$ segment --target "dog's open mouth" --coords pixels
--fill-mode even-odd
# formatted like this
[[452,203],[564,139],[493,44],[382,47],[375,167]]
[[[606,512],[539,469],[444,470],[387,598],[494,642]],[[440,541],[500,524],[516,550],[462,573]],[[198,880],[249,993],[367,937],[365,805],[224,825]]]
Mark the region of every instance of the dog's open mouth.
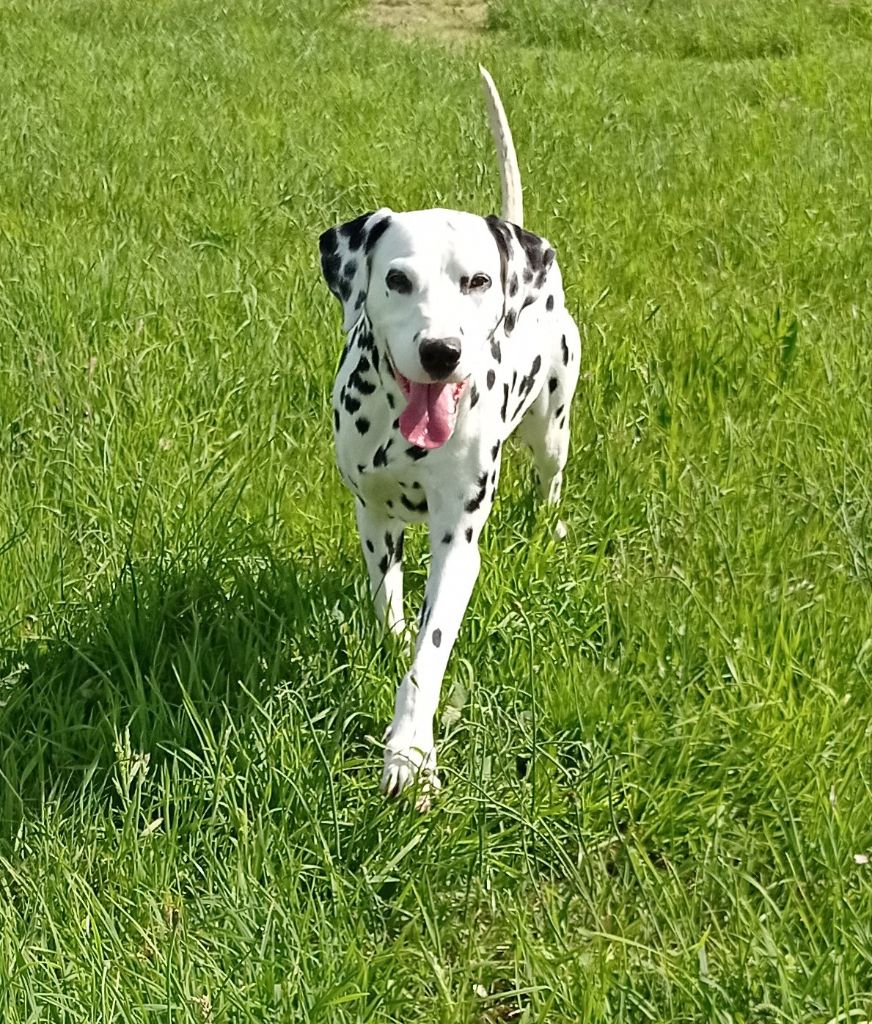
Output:
[[394,376],[407,401],[407,405],[399,417],[399,427],[404,438],[417,447],[428,449],[439,448],[451,437],[455,428],[459,403],[469,381],[441,383],[421,383],[409,380],[393,367]]

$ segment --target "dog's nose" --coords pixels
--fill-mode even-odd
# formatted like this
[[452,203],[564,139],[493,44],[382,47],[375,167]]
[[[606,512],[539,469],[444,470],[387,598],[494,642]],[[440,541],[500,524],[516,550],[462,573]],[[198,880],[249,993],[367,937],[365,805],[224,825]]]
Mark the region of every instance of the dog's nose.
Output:
[[461,344],[459,338],[446,338],[424,339],[419,346],[419,356],[423,369],[434,378],[439,379],[446,377],[455,369],[459,362],[461,353]]

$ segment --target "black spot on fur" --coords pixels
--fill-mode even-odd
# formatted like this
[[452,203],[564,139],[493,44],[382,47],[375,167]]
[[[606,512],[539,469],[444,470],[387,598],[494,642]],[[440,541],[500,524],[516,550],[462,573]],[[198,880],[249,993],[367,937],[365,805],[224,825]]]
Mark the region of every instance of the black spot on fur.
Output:
[[535,376],[541,367],[541,357],[537,355],[531,367],[529,374],[522,379],[519,390],[519,395],[526,397],[532,389],[535,382]]
[[391,409],[395,409],[395,401],[394,397],[390,392],[386,392],[386,397],[388,404]]
[[495,460],[499,452],[501,445],[499,438],[494,445],[491,450],[491,455],[493,460]]
[[564,365],[568,365],[569,353],[565,334],[561,338],[562,361]]
[[361,435],[365,435],[370,430],[370,421],[364,417],[361,417],[355,420],[355,425],[358,431]]
[[493,388],[495,381],[495,372],[492,368],[488,370],[487,377],[487,386],[489,390]]
[[442,635],[441,630],[437,628],[433,631],[432,636],[432,640],[433,644],[436,648],[440,647],[442,639]]
[[549,393],[553,393],[557,387],[558,383],[558,378],[553,376],[549,380]]
[[501,419],[505,422],[507,409],[509,394],[509,388],[508,384],[504,384],[504,398],[500,413]]
[[345,265],[342,272],[344,277],[351,279],[357,271],[357,261],[351,258]]
[[359,249],[363,243],[366,236],[366,223],[372,215],[372,211],[360,216],[351,221],[344,224],[339,228],[339,232],[347,241],[350,250],[355,251]]
[[334,408],[333,411],[334,428],[337,433],[340,428],[340,419],[338,410]]
[[408,447],[405,453],[415,461],[422,459],[428,454],[427,450],[413,445]]
[[513,331],[516,324],[516,314],[514,310],[511,310],[505,315],[504,326],[505,334],[509,334]]
[[387,447],[383,445],[378,447],[373,457],[372,462],[374,467],[385,466],[387,465]]
[[473,532],[472,527],[468,527],[465,532],[465,537],[467,542],[471,544]]
[[403,493],[400,498],[402,505],[410,511],[423,513],[428,511],[428,506],[426,498],[422,499],[422,501],[418,503],[413,502]]
[[508,286],[508,293],[510,297],[514,297],[517,293],[519,287],[519,283],[518,278],[516,273],[512,273]]
[[471,391],[470,408],[472,408],[476,405],[479,400],[479,393],[474,381],[471,386]]
[[368,380],[359,376],[355,370],[349,377],[348,382],[348,386],[354,388],[364,395],[369,395],[375,392],[377,386]]
[[491,338],[491,352],[492,356],[497,363],[501,363],[501,352],[499,342],[495,338]]
[[507,223],[503,221],[495,215],[490,215],[484,219],[495,241],[501,258],[501,262],[504,274],[510,258],[510,243]]
[[375,384],[361,376],[366,373],[372,368],[370,361],[365,355],[361,355],[357,365],[348,378],[347,387],[360,391],[364,395],[372,394],[376,389]]
[[480,473],[477,481],[478,485],[478,490],[474,497],[469,500],[465,505],[465,510],[470,513],[477,511],[483,501],[486,491],[487,471]]
[[362,464],[357,464],[357,471],[359,475],[362,475],[365,471],[366,467]]
[[331,228],[324,231],[319,238],[319,250],[322,257],[328,256],[334,253],[337,247],[338,232],[336,228]]
[[453,539],[453,533],[447,531],[442,538],[442,544],[450,544]]
[[371,540],[367,539],[365,543],[367,549],[370,553],[374,553],[374,545]]
[[550,312],[554,307],[554,295],[549,295],[546,300],[546,310]]
[[554,260],[555,254],[553,249],[545,247],[543,239],[515,225],[512,225],[517,240],[524,252],[530,267],[534,270],[544,275],[550,267]]
[[364,248],[367,255],[371,253],[373,249],[390,224],[391,220],[390,216],[385,216],[383,220],[379,221],[369,232],[365,239]]
[[555,412],[555,418],[556,418],[560,417],[563,412],[565,406],[561,405]]
[[331,291],[337,294],[337,286],[341,265],[341,259],[337,253],[333,252],[322,256],[321,261],[322,273]]
[[361,290],[358,295],[355,301],[355,309],[358,310],[364,305],[366,298],[366,291]]
[[345,395],[344,400],[345,409],[350,413],[356,413],[359,409],[361,404],[359,400],[349,395]]
[[385,575],[389,566],[389,559],[387,554],[380,559],[379,564],[379,569],[383,576]]

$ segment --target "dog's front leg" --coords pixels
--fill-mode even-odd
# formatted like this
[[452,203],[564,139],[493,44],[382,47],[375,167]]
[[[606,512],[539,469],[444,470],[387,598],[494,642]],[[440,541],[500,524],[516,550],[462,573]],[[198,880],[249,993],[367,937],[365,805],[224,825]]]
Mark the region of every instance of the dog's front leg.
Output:
[[432,558],[413,663],[398,688],[393,721],[388,730],[381,790],[387,795],[395,796],[419,774],[425,787],[418,805],[425,809],[429,802],[427,789],[436,789],[440,785],[436,773],[436,756],[433,733],[433,721],[437,708],[443,676],[479,571],[478,537],[484,518],[479,512],[478,522],[467,516],[459,523],[441,524],[432,517],[430,524]]
[[394,634],[403,635],[405,631],[403,603],[403,575],[402,564],[403,542],[403,523],[396,519],[387,517],[356,501],[356,515],[361,544],[370,579],[371,591],[377,617]]

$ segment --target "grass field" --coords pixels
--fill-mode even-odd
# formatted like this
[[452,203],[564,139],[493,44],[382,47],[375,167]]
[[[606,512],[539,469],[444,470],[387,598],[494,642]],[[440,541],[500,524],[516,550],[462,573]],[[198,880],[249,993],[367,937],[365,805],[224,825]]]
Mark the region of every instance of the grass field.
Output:
[[[583,0],[494,0],[487,30],[462,49],[391,37],[341,1],[7,0],[0,10],[0,920],[1,1022],[665,1022],[860,1024],[872,1015],[872,821],[872,11],[861,0]],[[332,464],[328,390],[341,345],[337,308],[317,273],[317,236],[324,227],[385,203],[398,209],[441,204],[491,213],[499,188],[477,80],[477,59],[491,68],[509,110],[526,185],[527,224],[554,242],[586,347],[564,511],[570,539],[558,547],[534,514],[527,457],[513,451],[483,544],[484,569],[446,678],[442,798],[429,816],[379,798],[380,737],[402,665],[374,628],[348,502]],[[427,546],[417,535],[408,549],[411,600],[420,600]]]

